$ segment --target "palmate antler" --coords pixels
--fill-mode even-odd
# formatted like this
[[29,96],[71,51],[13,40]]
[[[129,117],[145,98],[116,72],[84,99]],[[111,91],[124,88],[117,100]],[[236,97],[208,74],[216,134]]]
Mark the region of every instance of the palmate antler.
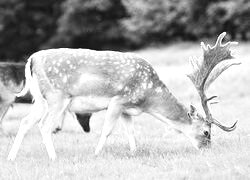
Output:
[[224,126],[213,118],[208,106],[208,102],[218,96],[213,96],[207,99],[206,92],[210,85],[217,79],[219,75],[230,67],[234,65],[238,65],[241,63],[232,61],[235,58],[231,55],[230,46],[232,45],[239,44],[236,42],[227,42],[226,44],[222,44],[222,39],[225,37],[226,33],[224,32],[219,35],[215,45],[212,47],[209,45],[205,45],[202,41],[201,45],[203,52],[203,59],[200,61],[194,59],[191,61],[193,68],[193,72],[190,74],[188,76],[196,88],[198,92],[201,99],[202,106],[206,115],[206,120],[210,123],[216,125],[225,131],[233,131],[236,127],[237,120],[231,127]]

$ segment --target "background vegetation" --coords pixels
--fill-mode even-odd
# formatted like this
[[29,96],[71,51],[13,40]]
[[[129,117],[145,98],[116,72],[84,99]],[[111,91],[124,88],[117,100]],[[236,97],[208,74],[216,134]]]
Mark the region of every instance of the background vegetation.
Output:
[[37,50],[56,47],[67,47],[82,48],[124,50],[141,48],[156,43],[167,43],[178,40],[197,40],[201,38],[207,38],[214,37],[223,31],[229,32],[230,38],[238,40],[250,40],[250,1],[248,0],[175,0],[73,0],[0,0],[0,60],[24,61],[25,58]]

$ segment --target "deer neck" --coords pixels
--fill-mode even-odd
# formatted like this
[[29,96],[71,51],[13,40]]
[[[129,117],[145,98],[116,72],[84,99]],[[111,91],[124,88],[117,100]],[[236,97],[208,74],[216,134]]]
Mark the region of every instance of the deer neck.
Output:
[[149,110],[151,112],[150,114],[154,115],[161,116],[161,120],[163,118],[169,119],[170,121],[174,121],[175,123],[190,124],[190,122],[187,115],[188,110],[187,109],[182,103],[178,101],[176,97],[169,91],[165,85],[163,85],[161,86],[156,88],[155,91],[154,96],[152,96],[151,103]]

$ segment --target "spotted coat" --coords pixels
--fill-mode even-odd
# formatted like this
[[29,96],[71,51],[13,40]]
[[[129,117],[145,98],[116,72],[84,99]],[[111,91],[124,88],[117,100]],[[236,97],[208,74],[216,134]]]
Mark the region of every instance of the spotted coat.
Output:
[[110,51],[99,51],[84,49],[70,49],[63,48],[59,49],[51,49],[37,52],[33,56],[39,57],[40,61],[35,61],[32,67],[33,71],[37,73],[40,83],[40,88],[43,93],[52,90],[63,90],[66,96],[78,96],[85,95],[106,96],[111,97],[114,95],[120,95],[127,98],[128,103],[136,104],[144,102],[148,93],[152,93],[151,90],[157,88],[161,88],[162,84],[151,65],[140,57],[132,53],[126,53]]

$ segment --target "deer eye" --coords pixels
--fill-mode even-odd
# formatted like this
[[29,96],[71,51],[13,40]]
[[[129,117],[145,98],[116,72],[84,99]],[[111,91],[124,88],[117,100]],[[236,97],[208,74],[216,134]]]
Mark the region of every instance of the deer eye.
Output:
[[207,138],[209,136],[209,132],[207,131],[203,131],[203,133]]

